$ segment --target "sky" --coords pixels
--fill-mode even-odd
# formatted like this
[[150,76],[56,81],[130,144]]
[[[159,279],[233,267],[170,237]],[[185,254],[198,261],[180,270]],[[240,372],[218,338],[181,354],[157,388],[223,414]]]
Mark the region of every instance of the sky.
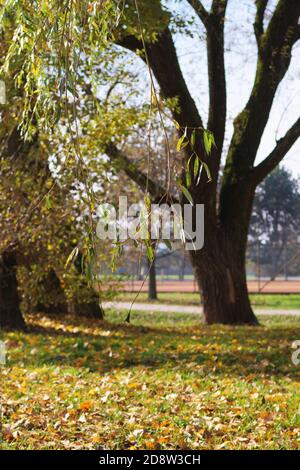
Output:
[[[254,0],[229,0],[225,24],[225,57],[228,98],[228,118],[225,149],[230,141],[233,129],[232,124],[234,117],[242,110],[248,99],[254,80],[257,53],[255,38],[253,32],[253,21],[255,13],[255,7]],[[257,157],[256,164],[268,155],[276,144],[276,139],[280,138],[299,116],[300,110],[300,40],[294,47],[291,65],[276,94],[269,121],[263,136]],[[208,93],[206,59],[205,38],[205,30],[198,18],[194,27],[197,37],[190,38],[182,34],[175,35],[175,42],[183,73],[191,93],[204,120],[207,116],[208,104]],[[283,162],[284,166],[290,170],[294,176],[300,179],[300,138],[286,156]],[[166,0],[167,5],[173,8],[183,19],[189,19],[193,12],[186,0]],[[269,0],[269,9],[266,16],[266,24],[276,1]],[[202,0],[204,5],[208,8],[212,0]]]

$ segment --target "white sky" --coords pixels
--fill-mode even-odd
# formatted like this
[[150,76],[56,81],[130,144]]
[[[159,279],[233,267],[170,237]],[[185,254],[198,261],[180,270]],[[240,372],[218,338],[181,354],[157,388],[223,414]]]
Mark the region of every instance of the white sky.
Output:
[[[226,143],[230,141],[232,130],[232,120],[247,102],[254,78],[256,62],[256,45],[252,25],[255,12],[254,0],[229,0],[226,18],[225,28],[226,40],[225,44],[226,52],[225,58],[226,64],[228,98],[228,119],[226,137]],[[276,143],[275,139],[280,138],[299,116],[300,110],[300,40],[294,47],[292,60],[289,70],[281,84],[276,95],[269,122],[262,139],[256,163],[268,155]],[[202,116],[205,120],[207,116],[208,104],[207,72],[206,63],[205,37],[204,28],[199,19],[195,28],[198,36],[192,39],[182,34],[176,34],[175,41],[180,61],[185,78]],[[291,170],[294,176],[300,177],[300,138],[284,159],[284,165]],[[166,0],[165,3],[175,5],[174,9],[184,18],[188,19],[193,12],[186,0]],[[211,0],[203,0],[203,4],[209,8]],[[270,6],[274,5],[274,0],[270,0]]]

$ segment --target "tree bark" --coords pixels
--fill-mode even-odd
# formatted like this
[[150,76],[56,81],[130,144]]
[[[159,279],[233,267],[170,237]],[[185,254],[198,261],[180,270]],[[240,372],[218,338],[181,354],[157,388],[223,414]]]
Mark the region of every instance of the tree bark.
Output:
[[202,250],[198,252],[191,252],[191,260],[194,268],[195,274],[202,296],[204,322],[208,324],[218,323],[227,324],[242,324],[257,325],[258,322],[252,310],[249,299],[247,287],[244,257],[238,255],[243,251],[243,247],[239,247],[228,239],[224,238],[222,234],[217,245],[208,241]]
[[45,298],[49,296],[49,300],[44,301],[39,301],[32,306],[33,311],[39,311],[48,314],[64,314],[67,310],[67,303],[65,295],[60,283],[59,279],[54,269],[50,269],[45,275],[45,277],[41,281],[42,287],[45,292]]
[[16,274],[16,254],[12,251],[6,251],[1,255],[0,268],[0,328],[12,330],[25,330],[25,323],[20,308],[20,302],[18,292],[18,286]]
[[181,258],[180,261],[180,267],[179,280],[184,280],[185,274],[185,267],[186,261],[185,256],[185,252],[183,252],[180,258]]
[[82,317],[91,318],[102,320],[104,317],[104,313],[102,308],[99,304],[99,300],[100,299],[96,298],[95,299],[88,302],[79,302],[75,300],[69,302],[68,305],[68,313],[74,315]]
[[82,270],[82,253],[79,253],[77,258],[75,262],[75,267],[77,274],[80,278],[81,284],[78,297],[75,295],[73,298],[69,299],[68,306],[68,313],[73,315],[90,318],[100,319],[100,320],[104,319],[104,312],[102,306],[100,306],[100,301],[99,296],[92,286],[89,285]]
[[205,242],[202,250],[190,253],[191,259],[202,296],[205,323],[210,324],[214,323],[235,324],[247,324],[254,325],[258,323],[251,307],[247,289],[246,272],[246,252],[248,231],[255,190],[255,185],[250,186],[247,180],[234,183],[223,184],[220,198],[221,202],[218,215],[218,223],[216,224],[207,217],[204,221]]
[[149,275],[148,282],[148,299],[151,300],[157,300],[157,295],[156,276],[156,271],[155,260],[154,258],[152,262],[148,262]]

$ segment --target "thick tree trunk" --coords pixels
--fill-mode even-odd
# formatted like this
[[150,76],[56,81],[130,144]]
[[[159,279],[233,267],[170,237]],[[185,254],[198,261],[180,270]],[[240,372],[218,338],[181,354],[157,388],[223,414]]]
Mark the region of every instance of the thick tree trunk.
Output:
[[236,245],[229,240],[226,243],[223,238],[216,243],[212,243],[208,241],[202,250],[195,253],[191,252],[191,259],[202,296],[204,319],[205,323],[210,324],[217,323],[237,325],[238,324],[244,324],[257,325],[258,322],[252,310],[248,295],[246,277],[244,257],[240,255],[241,251]]
[[46,302],[42,300],[32,307],[35,311],[39,311],[43,312],[47,314],[64,314],[68,309],[67,304],[67,300],[59,279],[54,269],[50,269],[41,282],[43,290],[45,291],[45,298],[48,298]]
[[25,323],[20,308],[20,304],[18,292],[18,287],[16,273],[16,254],[12,251],[5,251],[0,258],[0,328],[12,330],[21,330],[25,329]]
[[82,255],[80,252],[76,259],[75,263],[75,267],[79,276],[81,281],[81,285],[79,291],[79,295],[72,296],[74,298],[69,299],[68,306],[68,313],[73,315],[102,320],[104,319],[104,311],[100,305],[100,301],[99,296],[95,290],[89,285],[85,276],[82,272]]
[[149,271],[148,278],[148,299],[151,300],[157,300],[157,295],[156,276],[156,272],[155,259],[151,262],[148,261],[148,267]]

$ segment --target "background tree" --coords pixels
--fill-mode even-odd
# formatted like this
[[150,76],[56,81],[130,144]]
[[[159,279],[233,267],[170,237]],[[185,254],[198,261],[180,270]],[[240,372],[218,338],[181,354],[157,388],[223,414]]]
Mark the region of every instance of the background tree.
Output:
[[279,274],[283,264],[283,255],[286,253],[287,247],[299,233],[300,225],[300,200],[299,183],[286,169],[278,167],[258,187],[255,195],[249,235],[250,235],[250,242],[253,241],[253,246],[251,259],[256,261],[255,244],[256,240],[260,240],[261,244],[261,263],[270,265],[270,275],[272,280]]

